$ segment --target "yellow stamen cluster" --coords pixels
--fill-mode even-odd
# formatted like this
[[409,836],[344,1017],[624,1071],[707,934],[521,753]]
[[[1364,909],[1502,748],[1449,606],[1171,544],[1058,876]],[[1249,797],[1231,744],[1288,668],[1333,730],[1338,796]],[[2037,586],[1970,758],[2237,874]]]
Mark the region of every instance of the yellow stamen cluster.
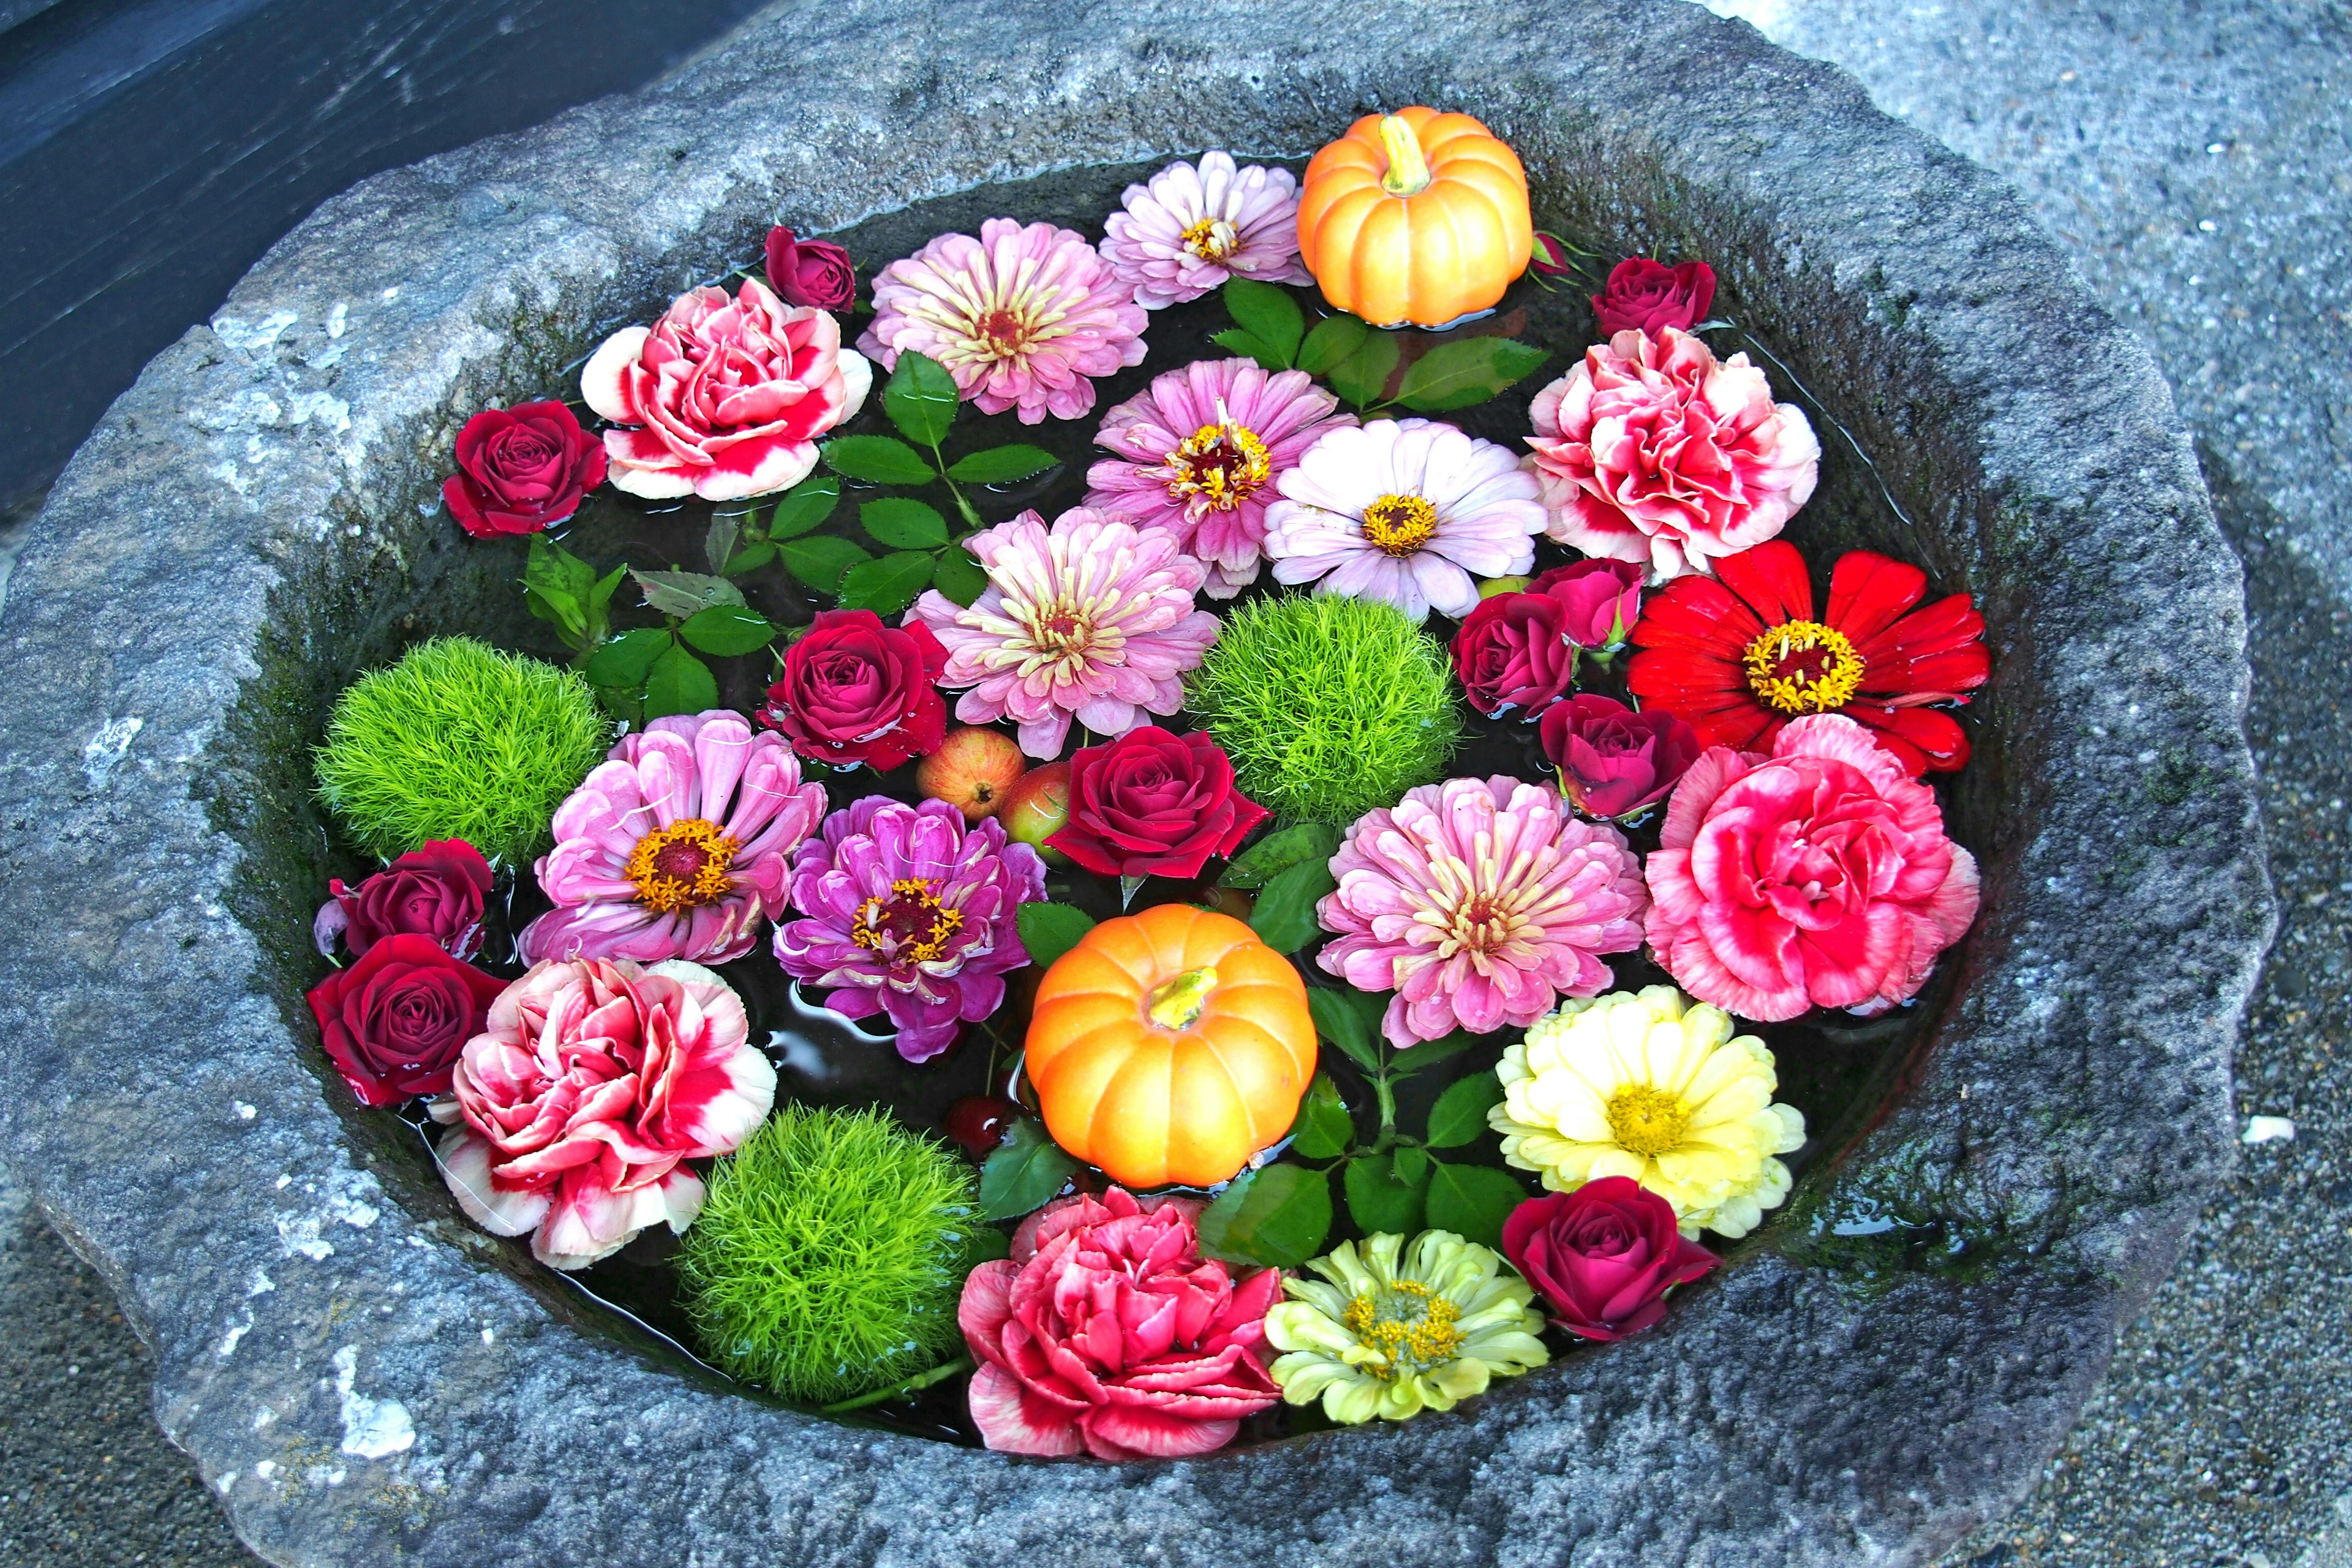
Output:
[[1366,508],[1360,524],[1365,540],[1387,555],[1399,559],[1417,552],[1437,531],[1437,514],[1432,502],[1418,495],[1383,494]]
[[1646,1084],[1633,1084],[1619,1089],[1607,1102],[1605,1115],[1617,1144],[1647,1159],[1657,1159],[1681,1145],[1690,1121],[1690,1110],[1674,1094]]
[[1380,1353],[1386,1364],[1363,1368],[1383,1381],[1392,1380],[1402,1372],[1416,1372],[1451,1361],[1458,1354],[1465,1337],[1455,1325],[1461,1315],[1459,1307],[1418,1280],[1392,1280],[1378,1304],[1370,1294],[1355,1295],[1343,1314],[1340,1323],[1366,1347]]
[[741,844],[705,819],[684,819],[646,836],[635,845],[623,873],[636,888],[640,901],[665,915],[716,901],[732,889],[729,868]]
[[1204,260],[1218,261],[1229,257],[1238,247],[1238,232],[1228,220],[1215,216],[1203,216],[1182,230],[1181,237],[1185,248]]
[[1834,711],[1853,699],[1866,668],[1847,637],[1834,628],[1810,620],[1794,620],[1769,629],[1749,643],[1744,653],[1745,668],[1752,689],[1762,701],[1780,712],[1792,715]]
[[1230,512],[1271,478],[1271,457],[1264,441],[1255,432],[1228,421],[1204,425],[1169,454],[1167,490],[1172,500],[1188,502],[1197,496],[1206,507]]
[[889,899],[869,898],[861,906],[857,924],[850,933],[854,944],[875,952],[882,949],[886,934],[899,939],[895,959],[920,963],[938,960],[964,921],[962,910],[944,908],[931,893],[931,882],[919,879],[899,879],[892,882]]

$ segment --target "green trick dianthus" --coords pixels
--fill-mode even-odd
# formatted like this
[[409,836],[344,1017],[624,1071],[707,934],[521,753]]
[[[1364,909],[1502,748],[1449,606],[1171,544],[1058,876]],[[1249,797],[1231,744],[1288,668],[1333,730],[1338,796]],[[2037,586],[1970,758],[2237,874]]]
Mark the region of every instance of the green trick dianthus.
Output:
[[320,797],[361,847],[389,859],[436,838],[463,838],[488,856],[522,864],[547,841],[553,811],[606,754],[612,731],[584,680],[570,671],[467,637],[443,637],[421,644],[394,664],[360,678],[337,701],[315,759]]
[[1462,734],[1444,649],[1389,603],[1340,595],[1290,595],[1249,603],[1224,621],[1218,639],[1187,683],[1188,705],[1229,754],[1243,791],[1285,820],[1344,824],[1441,776]]
[[704,1346],[719,1366],[784,1395],[820,1405],[891,1385],[934,1366],[961,1343],[955,1311],[981,1218],[971,1167],[940,1144],[904,1128],[877,1109],[854,1111],[787,1104],[710,1173],[704,1207],[685,1237],[677,1267]]

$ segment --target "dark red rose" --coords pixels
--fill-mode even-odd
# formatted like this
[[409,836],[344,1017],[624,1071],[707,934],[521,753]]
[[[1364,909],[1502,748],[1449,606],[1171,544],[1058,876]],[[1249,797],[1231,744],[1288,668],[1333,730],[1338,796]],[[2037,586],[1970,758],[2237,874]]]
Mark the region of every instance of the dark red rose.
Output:
[[1559,770],[1561,789],[1579,813],[1592,819],[1620,818],[1663,800],[1704,750],[1693,727],[1670,712],[1656,709],[1636,711],[1605,696],[1585,694],[1557,704],[1542,716],[1538,736],[1544,751]]
[[1610,275],[1601,293],[1591,297],[1604,336],[1633,329],[1654,335],[1668,327],[1686,331],[1705,319],[1713,300],[1717,282],[1711,267],[1696,260],[1671,268],[1646,258],[1630,258],[1619,263]]
[[567,405],[551,400],[478,412],[460,431],[456,443],[457,471],[443,482],[444,503],[469,534],[482,538],[538,532],[576,512],[585,492],[604,482],[607,461],[602,439],[585,431]]
[[1564,630],[1568,640],[1581,648],[1606,649],[1623,644],[1640,617],[1643,568],[1639,564],[1612,560],[1591,559],[1549,570],[1530,581],[1525,593],[1548,595],[1559,603],[1565,611]]
[[1203,731],[1178,735],[1147,725],[1105,745],[1080,749],[1069,760],[1069,820],[1045,840],[1081,868],[1103,876],[1193,878],[1212,857],[1231,855],[1269,813],[1236,791],[1230,760],[1220,746]]
[[309,1003],[320,1029],[325,1049],[354,1094],[363,1104],[381,1107],[450,1090],[454,1068],[465,1043],[484,1027],[488,1006],[508,984],[448,954],[427,936],[401,932],[377,942],[350,967],[331,973],[308,994]]
[[844,769],[864,763],[884,772],[939,749],[945,735],[946,708],[934,682],[945,672],[948,653],[929,627],[918,620],[902,628],[887,626],[872,610],[823,611],[784,656],[783,669],[757,716],[762,723],[782,732],[803,757]]
[[314,921],[314,938],[321,953],[331,958],[338,938],[353,957],[361,956],[381,940],[395,934],[425,935],[458,959],[472,958],[483,945],[483,906],[493,883],[490,868],[478,850],[464,840],[432,841],[395,860],[352,889],[339,879],[330,881],[331,900],[320,908]]
[[1577,651],[1566,637],[1567,613],[1564,604],[1549,595],[1523,591],[1482,599],[1463,621],[1453,644],[1454,664],[1470,706],[1491,718],[1517,709],[1522,718],[1532,719],[1569,691],[1575,676]]
[[1504,1254],[1548,1303],[1557,1325],[1580,1336],[1598,1341],[1616,1340],[1648,1328],[1664,1313],[1665,1289],[1697,1279],[1720,1261],[1713,1253],[1681,1237],[1672,1205],[1629,1177],[1612,1176],[1592,1180],[1571,1193],[1549,1193],[1518,1205],[1506,1222],[1502,1240]]
[[766,270],[771,288],[787,305],[833,310],[845,310],[855,300],[855,271],[846,251],[838,245],[820,240],[798,240],[788,227],[778,226],[771,229],[766,243]]

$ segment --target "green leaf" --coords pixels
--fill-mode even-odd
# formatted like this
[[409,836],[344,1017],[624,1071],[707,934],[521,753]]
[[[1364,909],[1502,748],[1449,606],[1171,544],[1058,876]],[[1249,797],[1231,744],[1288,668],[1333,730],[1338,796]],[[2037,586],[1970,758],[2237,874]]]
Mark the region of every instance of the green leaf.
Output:
[[1237,277],[1229,279],[1221,289],[1222,300],[1233,320],[1271,351],[1277,363],[1265,365],[1270,370],[1286,369],[1294,363],[1306,329],[1304,314],[1296,300],[1286,289],[1273,284]]
[[1235,356],[1252,359],[1270,373],[1278,372],[1288,367],[1276,353],[1255,335],[1239,328],[1224,329],[1212,335],[1212,341]]
[[1334,889],[1338,884],[1326,860],[1311,858],[1296,863],[1272,877],[1259,893],[1248,922],[1260,939],[1276,952],[1292,953],[1322,933],[1316,918],[1316,902]]
[[1042,1123],[1024,1116],[1014,1122],[1003,1142],[989,1155],[982,1166],[979,1192],[983,1218],[995,1221],[1015,1218],[1034,1211],[1057,1195],[1078,1168],[1078,1163],[1052,1143]]
[[791,541],[779,547],[780,557],[793,575],[814,589],[831,596],[838,594],[843,575],[853,566],[872,560],[871,554],[853,542],[832,536],[818,536]]
[[835,508],[840,495],[840,481],[829,475],[820,475],[805,479],[786,492],[775,509],[766,535],[770,541],[780,542],[812,531],[827,521]]
[[1428,1173],[1433,1160],[1423,1147],[1401,1143],[1391,1151],[1392,1167],[1398,1181],[1412,1185],[1419,1185]]
[[714,605],[686,619],[678,628],[678,635],[688,644],[704,653],[725,658],[753,652],[773,640],[780,629],[757,614],[740,605]]
[[1517,1180],[1507,1172],[1490,1167],[1436,1162],[1426,1197],[1426,1225],[1456,1233],[1471,1242],[1492,1248],[1499,1248],[1505,1221],[1528,1194]]
[[984,1262],[1007,1258],[1010,1251],[1010,1238],[1004,1232],[990,1225],[974,1226],[965,1239],[964,1268],[967,1272]]
[[1269,835],[1244,851],[1230,863],[1219,881],[1222,886],[1238,889],[1262,888],[1271,878],[1292,866],[1309,859],[1328,859],[1336,853],[1341,837],[1339,829],[1320,823],[1304,823]]
[[1426,1042],[1395,1053],[1391,1057],[1390,1067],[1392,1078],[1402,1078],[1425,1069],[1484,1042],[1487,1037],[1458,1030],[1436,1040]]
[[742,605],[745,601],[740,589],[721,576],[679,571],[631,571],[643,593],[645,605],[682,620],[713,605]]
[[1019,934],[1032,963],[1044,970],[1076,945],[1097,922],[1092,918],[1074,906],[1046,902],[1029,902],[1019,905],[1016,919]]
[[1346,993],[1322,986],[1309,986],[1308,993],[1310,1010],[1319,1035],[1368,1074],[1379,1073],[1381,1068],[1377,1035],[1351,999],[1357,993]]
[[763,567],[775,558],[778,552],[777,546],[771,542],[760,542],[739,552],[726,563],[725,574],[731,576],[745,574]]
[[1321,376],[1355,353],[1361,346],[1371,329],[1362,320],[1352,315],[1340,314],[1324,319],[1307,333],[1296,358],[1296,367],[1312,375]]
[[961,545],[952,545],[940,552],[934,563],[932,584],[946,597],[961,606],[970,606],[987,590],[989,581],[984,571]]
[[934,558],[925,552],[899,552],[852,566],[844,576],[837,602],[842,608],[866,608],[885,616],[896,615],[908,606],[929,582]]
[[949,468],[948,476],[957,481],[987,485],[1013,483],[1042,473],[1060,461],[1053,454],[1034,446],[1017,443],[989,448],[965,456]]
[[1331,390],[1355,407],[1361,408],[1380,398],[1401,354],[1397,338],[1391,332],[1370,330],[1357,352],[1332,367],[1328,378]]
[[833,438],[821,449],[825,462],[834,471],[848,478],[881,484],[919,485],[929,482],[937,476],[929,462],[911,446],[889,437],[850,436]]
[[740,532],[741,514],[718,513],[711,518],[706,538],[706,556],[712,573],[725,574],[728,563],[736,552],[736,545]]
[[1417,412],[1431,413],[1459,409],[1486,401],[1534,371],[1550,356],[1543,350],[1503,337],[1477,337],[1444,343],[1422,357],[1406,371],[1396,402]]
[[1360,1228],[1368,1234],[1383,1232],[1410,1237],[1422,1228],[1428,1172],[1423,1172],[1424,1183],[1406,1183],[1395,1173],[1390,1153],[1359,1153],[1345,1167],[1344,1185],[1349,1211]]
[[1207,1257],[1225,1260],[1295,1268],[1319,1252],[1332,1225],[1333,1206],[1327,1178],[1320,1173],[1294,1165],[1274,1164],[1238,1176],[1201,1215],[1197,1224],[1201,1249]]
[[951,375],[939,363],[919,352],[902,352],[882,394],[883,411],[908,440],[919,446],[937,447],[944,439],[957,415],[961,394]]
[[593,686],[630,689],[642,687],[655,660],[674,643],[667,628],[638,628],[625,632],[600,646],[585,664],[583,674]]
[[1318,1073],[1312,1081],[1291,1130],[1292,1150],[1307,1159],[1326,1159],[1343,1153],[1354,1141],[1355,1128],[1351,1115],[1333,1081],[1325,1074]]
[[647,721],[667,716],[698,714],[719,706],[717,683],[709,667],[685,647],[674,645],[655,658],[646,677],[645,717]]
[[601,642],[607,636],[609,603],[627,572],[626,566],[616,566],[613,571],[594,583],[588,595],[587,632],[590,642]]
[[1484,1071],[1463,1079],[1449,1086],[1438,1098],[1430,1113],[1426,1143],[1433,1148],[1451,1148],[1467,1144],[1488,1128],[1487,1110],[1504,1098],[1504,1089],[1494,1071]]
[[933,549],[949,542],[950,529],[938,510],[921,501],[900,498],[887,498],[865,503],[859,512],[861,526],[875,539],[895,550]]
[[587,563],[535,533],[530,539],[526,565],[522,579],[528,608],[534,616],[555,626],[568,645],[576,647],[586,646],[590,616],[589,601],[598,580]]

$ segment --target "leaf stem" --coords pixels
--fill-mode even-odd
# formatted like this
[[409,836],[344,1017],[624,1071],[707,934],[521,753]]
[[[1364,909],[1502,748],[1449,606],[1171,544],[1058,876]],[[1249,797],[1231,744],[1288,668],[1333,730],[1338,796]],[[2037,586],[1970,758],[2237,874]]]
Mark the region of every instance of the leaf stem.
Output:
[[948,487],[961,516],[975,531],[984,526],[982,519],[956,482],[948,473],[940,443],[935,441],[930,444],[935,467],[940,479]]
[[973,1363],[968,1356],[960,1356],[949,1362],[884,1388],[821,1406],[822,1413],[831,1415],[845,1413],[875,1405],[931,1386],[957,1374],[972,1370]]

